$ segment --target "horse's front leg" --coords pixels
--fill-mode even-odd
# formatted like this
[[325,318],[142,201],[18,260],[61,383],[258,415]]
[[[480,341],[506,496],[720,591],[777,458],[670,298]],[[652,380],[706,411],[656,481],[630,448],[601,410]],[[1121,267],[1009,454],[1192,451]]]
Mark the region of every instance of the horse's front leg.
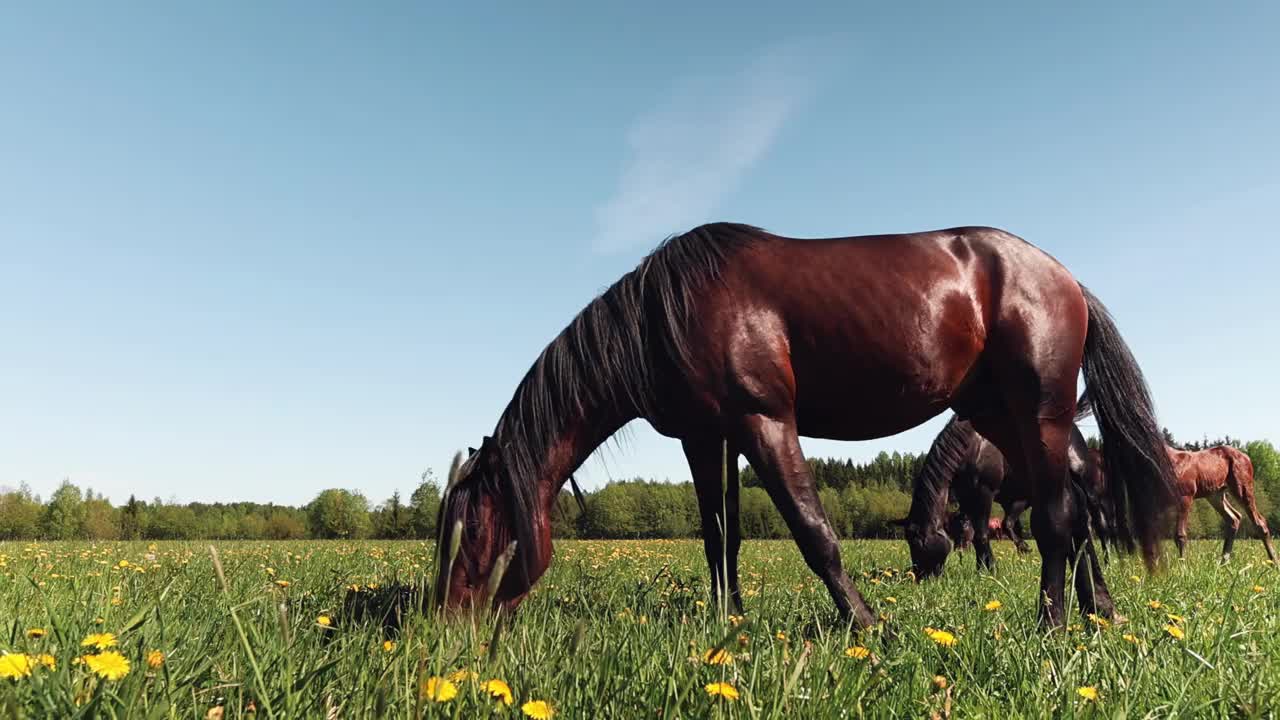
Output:
[[820,503],[818,493],[800,446],[794,420],[790,418],[780,419],[759,414],[747,416],[742,422],[740,444],[790,529],[808,566],[824,581],[843,619],[851,619],[860,627],[869,627],[875,623],[875,617],[843,568],[838,541]]
[[682,445],[691,471],[699,506],[705,553],[710,571],[713,601],[718,603],[721,593],[727,588],[734,610],[741,615],[743,611],[738,575],[738,556],[741,544],[739,512],[739,484],[736,449],[726,447],[722,437],[683,440]]

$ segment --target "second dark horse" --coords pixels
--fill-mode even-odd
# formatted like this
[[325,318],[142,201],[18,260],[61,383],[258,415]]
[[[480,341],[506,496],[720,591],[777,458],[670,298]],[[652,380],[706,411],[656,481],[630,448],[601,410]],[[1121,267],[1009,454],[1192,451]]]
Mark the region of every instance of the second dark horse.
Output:
[[[995,562],[991,547],[991,516],[994,504],[998,503],[1004,508],[1003,529],[1023,552],[1028,551],[1021,532],[1019,517],[1033,502],[1034,484],[1016,473],[997,447],[977,432],[971,423],[954,416],[940,433],[915,480],[911,509],[901,524],[911,529],[907,536],[915,575],[920,579],[940,573],[949,554],[957,544],[956,525],[963,524],[966,536],[970,531],[979,569],[994,569]],[[1069,487],[1089,524],[1089,535],[1104,541],[1112,535],[1114,522],[1099,453],[1089,448],[1078,427],[1073,426],[1068,447]],[[951,447],[958,447],[961,458],[949,475],[937,471]],[[945,515],[950,499],[958,505],[958,512],[950,518]],[[1090,563],[1096,563],[1096,554],[1091,542],[1085,545]]]
[[[1135,529],[1150,564],[1156,560],[1165,509],[1172,505],[1173,477],[1141,372],[1104,307],[1056,259],[1012,234],[992,228],[970,227],[912,234],[797,240],[742,225],[713,223],[670,239],[592,302],[542,352],[516,389],[493,432],[452,474],[441,504],[440,528],[455,528],[459,542],[442,544],[435,596],[448,608],[489,604],[510,608],[519,603],[552,561],[550,511],[564,483],[595,449],[625,424],[639,417],[683,445],[699,500],[706,552],[715,588],[725,588],[739,606],[737,457],[745,454],[786,522],[808,566],[822,579],[842,615],[865,627],[876,619],[842,566],[840,550],[801,449],[800,435],[849,441],[883,437],[911,428],[951,408],[991,439],[1033,487],[1033,530],[1042,559],[1040,618],[1050,626],[1063,624],[1065,571],[1088,528],[1068,485],[1068,448],[1081,366],[1104,440],[1107,464],[1124,480],[1116,499],[1135,504]],[[1099,575],[1097,595],[1081,596],[1081,607],[1104,614],[1112,609]],[[490,593],[489,580],[502,556],[513,560]],[[722,468],[727,445],[729,483],[722,492]]]

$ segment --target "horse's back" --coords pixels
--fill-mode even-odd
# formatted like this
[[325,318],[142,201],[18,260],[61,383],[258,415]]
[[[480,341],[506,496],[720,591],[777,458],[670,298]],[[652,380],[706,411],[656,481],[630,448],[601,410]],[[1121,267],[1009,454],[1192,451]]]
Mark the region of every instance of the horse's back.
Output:
[[[1003,353],[1071,359],[1071,395],[1083,345],[1084,303],[1075,279],[1055,259],[1017,236],[996,228],[973,226],[917,233],[822,239],[795,239],[761,233],[761,240],[742,250],[723,273],[730,301],[721,315],[723,336],[737,340],[730,365],[736,372],[749,372],[764,347],[787,355],[773,359],[770,367],[790,376],[764,386],[792,391],[803,434],[842,439],[881,437],[913,427],[952,406],[963,384],[978,372],[994,336]],[[1071,333],[1055,326],[1057,313],[1069,318],[1072,310],[1080,316],[1076,353],[1041,353],[1035,343],[1054,343]],[[868,409],[865,413],[848,413],[850,404]]]

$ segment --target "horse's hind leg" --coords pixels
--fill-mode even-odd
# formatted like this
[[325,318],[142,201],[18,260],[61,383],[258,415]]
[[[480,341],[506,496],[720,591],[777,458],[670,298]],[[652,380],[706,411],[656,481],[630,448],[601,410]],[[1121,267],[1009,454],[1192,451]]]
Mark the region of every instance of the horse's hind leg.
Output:
[[[1267,522],[1257,507],[1252,490],[1253,480],[1251,474],[1247,480],[1242,477],[1235,477],[1235,483],[1229,485],[1233,496],[1242,503],[1249,513],[1250,520],[1261,533],[1264,546],[1269,558],[1273,564],[1279,562],[1272,544]],[[1233,465],[1232,472],[1236,473],[1240,471]]]
[[808,566],[824,581],[842,617],[851,619],[863,628],[875,624],[875,618],[843,568],[838,541],[821,506],[815,484],[801,450],[794,421],[777,419],[758,414],[744,417],[741,442],[744,453],[758,473],[771,497],[787,524]]
[[1224,541],[1221,560],[1224,564],[1229,561],[1232,553],[1234,541],[1241,524],[1241,514],[1228,502],[1225,490],[1215,493],[1207,498],[1212,506],[1223,518]]
[[735,610],[740,614],[743,609],[738,580],[738,557],[741,541],[739,514],[739,485],[736,449],[728,448],[727,457],[724,442],[720,437],[684,440],[682,444],[692,474],[700,512],[704,549],[711,575],[713,601],[718,602],[723,591],[727,588]]

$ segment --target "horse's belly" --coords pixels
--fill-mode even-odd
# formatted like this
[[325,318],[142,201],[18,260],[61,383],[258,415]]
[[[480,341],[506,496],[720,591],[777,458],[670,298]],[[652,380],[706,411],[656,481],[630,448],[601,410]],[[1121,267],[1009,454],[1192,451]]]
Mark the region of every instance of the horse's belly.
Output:
[[[805,377],[797,376],[796,410],[798,431],[803,436],[837,440],[865,440],[890,436],[917,426],[946,411],[955,389],[930,386],[928,392],[922,392],[917,384],[902,378],[889,377],[831,378],[815,383],[807,383]],[[813,391],[805,390],[809,384]]]

